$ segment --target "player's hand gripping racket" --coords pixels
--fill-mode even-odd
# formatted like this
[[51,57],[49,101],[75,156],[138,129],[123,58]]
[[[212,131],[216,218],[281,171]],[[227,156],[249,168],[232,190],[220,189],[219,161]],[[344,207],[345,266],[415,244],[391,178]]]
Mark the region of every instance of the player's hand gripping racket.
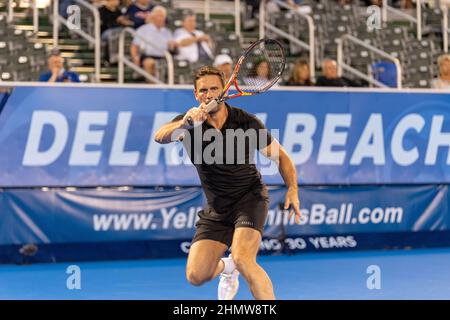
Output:
[[[283,47],[279,41],[272,39],[260,39],[252,44],[241,56],[238,61],[229,80],[224,87],[220,96],[216,99],[209,102],[205,107],[208,113],[215,109],[218,105],[226,100],[242,96],[249,96],[265,92],[275,84],[280,78],[285,68],[286,61]],[[227,95],[232,83],[236,87],[237,93],[231,95]],[[257,72],[256,66],[260,65],[262,61],[265,62],[264,71]],[[186,120],[190,127],[194,125],[193,119],[190,117]],[[264,76],[259,73],[263,72]]]

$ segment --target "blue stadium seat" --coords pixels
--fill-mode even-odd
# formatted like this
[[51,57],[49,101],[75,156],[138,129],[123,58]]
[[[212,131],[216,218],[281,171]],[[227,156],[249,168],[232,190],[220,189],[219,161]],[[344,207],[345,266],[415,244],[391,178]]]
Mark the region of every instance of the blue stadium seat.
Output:
[[371,64],[372,73],[374,78],[384,84],[390,87],[397,87],[397,73],[395,64],[393,62],[389,62],[383,61],[384,62],[379,62]]

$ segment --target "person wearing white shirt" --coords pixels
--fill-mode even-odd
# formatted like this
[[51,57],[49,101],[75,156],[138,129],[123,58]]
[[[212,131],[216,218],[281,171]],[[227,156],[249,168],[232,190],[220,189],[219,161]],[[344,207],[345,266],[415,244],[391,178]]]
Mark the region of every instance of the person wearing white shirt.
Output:
[[213,45],[210,36],[199,30],[196,30],[196,18],[195,13],[189,12],[184,16],[183,23],[183,27],[176,30],[175,29],[174,38],[178,46],[178,53],[175,58],[179,60],[187,60],[192,63],[199,61],[210,62],[213,58],[212,49]]
[[165,52],[173,52],[177,46],[173,39],[172,33],[165,25],[165,23],[167,12],[165,8],[161,6],[156,6],[151,12],[150,17],[146,24],[138,28],[137,30],[131,46],[131,56],[133,61],[136,65],[141,66],[150,74],[156,76],[156,70],[155,65],[156,61],[165,57]]
[[450,55],[448,54],[443,54],[438,58],[439,72],[440,73],[439,77],[432,80],[431,84],[432,88],[439,89],[450,89]]

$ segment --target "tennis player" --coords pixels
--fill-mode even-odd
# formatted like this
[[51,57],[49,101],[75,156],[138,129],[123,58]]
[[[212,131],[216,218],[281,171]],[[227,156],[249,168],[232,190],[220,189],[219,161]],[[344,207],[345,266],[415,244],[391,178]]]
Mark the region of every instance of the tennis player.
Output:
[[[199,219],[196,225],[196,231],[189,253],[186,272],[187,280],[192,284],[198,286],[221,275],[217,296],[221,300],[230,300],[235,297],[239,286],[239,273],[246,280],[255,299],[271,300],[276,298],[270,278],[256,260],[268,211],[269,199],[268,192],[253,161],[257,149],[265,156],[277,162],[279,170],[288,188],[285,198],[284,209],[292,208],[290,218],[294,214],[298,223],[300,216],[296,169],[291,159],[280,144],[268,132],[261,121],[253,115],[224,103],[219,104],[215,109],[207,113],[204,106],[220,95],[225,84],[224,74],[214,67],[202,67],[195,73],[194,94],[201,107],[192,108],[161,127],[155,134],[155,140],[162,144],[182,140],[185,148],[198,173],[207,201],[206,207],[198,213]],[[230,157],[230,149],[224,147],[235,142],[239,133],[247,134],[244,149],[241,144],[234,145]],[[205,154],[211,154],[215,157],[213,162],[205,158]],[[230,247],[232,255],[223,257]],[[193,126],[189,125],[188,117],[193,120]],[[257,135],[248,134],[252,129]]]

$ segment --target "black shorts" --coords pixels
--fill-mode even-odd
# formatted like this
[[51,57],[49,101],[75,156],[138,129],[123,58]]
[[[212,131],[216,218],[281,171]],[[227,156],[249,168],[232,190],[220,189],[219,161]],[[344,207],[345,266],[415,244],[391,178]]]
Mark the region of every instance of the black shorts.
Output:
[[156,61],[161,60],[165,57],[159,57],[147,55],[141,55],[140,58],[140,65],[143,66],[143,63],[145,59],[150,58]]
[[213,208],[208,207],[198,212],[199,219],[196,225],[196,232],[192,241],[192,245],[196,241],[205,239],[218,241],[225,244],[229,247],[231,246],[235,228],[244,227],[249,227],[258,230],[262,235],[266,219],[268,214],[269,200],[267,189],[264,187],[261,189],[252,189],[234,204],[226,214],[220,214],[215,212]]

